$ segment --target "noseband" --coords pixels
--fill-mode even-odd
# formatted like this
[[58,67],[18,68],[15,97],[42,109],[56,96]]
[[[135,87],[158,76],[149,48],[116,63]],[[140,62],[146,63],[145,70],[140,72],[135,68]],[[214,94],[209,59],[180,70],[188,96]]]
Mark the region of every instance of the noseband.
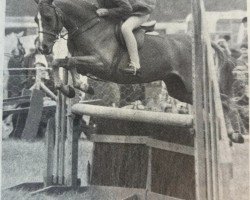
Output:
[[[56,23],[59,24],[60,22],[61,19],[62,21],[62,11],[53,4],[52,5],[43,3],[43,5],[45,5],[54,9],[56,16]],[[57,28],[59,27],[56,27],[56,30],[52,31],[38,31],[38,33],[46,34],[54,37],[56,41],[57,40],[60,38],[61,38],[60,32],[59,34],[55,33],[57,32]]]

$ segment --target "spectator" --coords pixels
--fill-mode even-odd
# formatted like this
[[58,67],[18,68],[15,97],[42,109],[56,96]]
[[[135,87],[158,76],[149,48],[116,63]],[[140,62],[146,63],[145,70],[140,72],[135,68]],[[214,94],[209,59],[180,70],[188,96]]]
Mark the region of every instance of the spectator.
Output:
[[238,46],[241,46],[243,44],[248,44],[248,40],[247,27],[247,17],[244,17],[242,20],[242,24],[239,31],[238,35],[238,39],[237,40]]
[[[218,40],[217,43],[224,51],[225,54],[229,56],[231,56],[231,53],[228,42],[227,41],[225,38],[222,38]],[[227,39],[229,38],[227,37],[226,37]]]
[[248,70],[248,44],[242,44],[240,47],[241,56],[237,59],[237,66],[244,66],[246,71]]
[[[34,68],[37,60],[36,56],[40,57],[43,56],[38,49],[39,45],[39,38],[37,37],[34,42],[35,48],[33,52],[28,55],[24,58],[23,67],[26,68]],[[27,88],[29,88],[35,83],[36,71],[27,71],[26,89]],[[53,59],[52,56],[45,56],[45,59],[42,60],[46,61],[43,63],[45,67],[49,67]],[[41,58],[38,59],[41,60]]]
[[[12,70],[9,71],[8,88],[8,97],[16,97],[21,95],[21,92],[23,88],[22,85],[23,80],[25,79],[24,74],[22,74],[22,71]],[[12,56],[9,61],[8,65],[8,69],[15,68],[21,68],[25,52],[24,50],[22,50],[16,49],[12,51]]]

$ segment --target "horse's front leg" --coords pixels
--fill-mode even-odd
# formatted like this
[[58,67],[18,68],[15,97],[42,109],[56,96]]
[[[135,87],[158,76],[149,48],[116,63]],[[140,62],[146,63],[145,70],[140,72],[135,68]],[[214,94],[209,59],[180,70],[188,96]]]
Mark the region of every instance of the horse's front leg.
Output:
[[103,63],[99,61],[99,59],[94,56],[80,56],[78,57],[73,57],[69,58],[69,62],[68,63],[70,72],[71,72],[73,84],[74,87],[82,91],[83,92],[93,95],[94,93],[94,92],[93,88],[88,85],[87,83],[83,83],[81,80],[80,74],[77,71],[76,65],[77,67],[85,69],[84,71],[88,72],[89,70],[89,74],[91,72],[90,68],[93,69],[102,68],[103,64]]
[[72,78],[74,88],[78,89],[83,92],[86,93],[91,94],[89,95],[94,95],[94,91],[92,87],[91,88],[87,82],[85,83],[84,84],[81,80],[81,77],[79,73],[78,73],[76,68],[74,65],[70,70],[70,71]]
[[73,88],[68,85],[63,84],[63,83],[60,78],[59,73],[59,67],[62,67],[68,70],[68,59],[55,59],[52,63],[52,70],[54,81],[55,88],[59,90],[66,96],[70,98],[73,98],[75,96],[75,92]]
[[59,68],[62,63],[62,62],[66,62],[66,60],[64,59],[55,59],[52,63],[52,73],[54,81],[54,84],[56,89],[60,89],[61,88],[63,84],[59,76]]

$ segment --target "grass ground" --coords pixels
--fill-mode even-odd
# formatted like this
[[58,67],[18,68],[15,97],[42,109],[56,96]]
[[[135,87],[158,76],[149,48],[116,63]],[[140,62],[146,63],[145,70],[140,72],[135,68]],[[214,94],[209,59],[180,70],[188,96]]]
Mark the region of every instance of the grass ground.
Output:
[[[20,141],[6,140],[2,142],[2,189],[6,188],[25,182],[41,182],[43,179],[43,172],[45,168],[44,158],[45,160],[44,143],[40,142],[31,143]],[[244,145],[234,145],[233,149],[234,167],[234,180],[233,180],[235,187],[235,199],[240,200],[249,200],[249,140]],[[62,196],[53,196],[37,195],[30,198],[29,194],[21,191],[18,192],[14,191],[6,191],[2,190],[2,199],[7,200],[51,200],[68,199],[75,200],[82,199],[105,200],[104,196],[98,198],[94,193],[82,194],[78,194],[71,192],[66,193]],[[81,178],[83,185],[86,185],[85,177],[86,171],[86,161],[90,159],[90,154],[92,147],[92,143],[80,141],[79,148],[79,178]]]
[[[45,145],[42,141],[38,142],[30,143],[22,141],[4,140],[2,143],[2,190],[25,182],[43,182],[43,174],[45,167],[45,150]],[[90,159],[90,154],[93,143],[80,141],[79,146],[79,179],[81,177],[82,185],[86,185],[86,164],[88,159]],[[27,193],[20,191],[21,192],[6,191],[2,191],[2,199],[7,200],[22,200],[26,199],[47,200],[61,199],[61,197],[52,197],[40,195],[34,197],[30,197]],[[65,195],[64,199],[77,199],[77,195],[74,193],[69,193]],[[84,195],[86,198],[82,198],[84,196],[79,194],[79,199],[85,199],[89,199]]]

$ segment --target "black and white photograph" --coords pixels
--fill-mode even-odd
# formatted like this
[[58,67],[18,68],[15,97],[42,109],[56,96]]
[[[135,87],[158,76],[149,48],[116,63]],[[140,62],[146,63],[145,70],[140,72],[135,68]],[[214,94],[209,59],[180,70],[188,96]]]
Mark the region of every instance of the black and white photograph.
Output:
[[0,187],[0,199],[9,200],[250,200],[249,101],[248,35],[250,2],[246,0],[0,0],[0,111],[2,119],[0,125]]

